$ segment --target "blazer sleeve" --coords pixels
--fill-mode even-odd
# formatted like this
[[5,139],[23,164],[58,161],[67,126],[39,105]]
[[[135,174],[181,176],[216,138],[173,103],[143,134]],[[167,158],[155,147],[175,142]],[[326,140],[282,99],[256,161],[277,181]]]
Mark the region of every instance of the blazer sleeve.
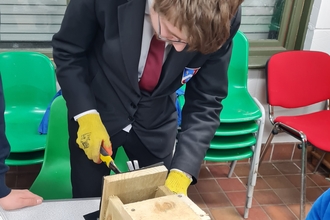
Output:
[[5,179],[6,172],[8,171],[8,167],[5,163],[5,160],[8,156],[10,152],[10,148],[9,144],[5,135],[5,128],[4,113],[5,107],[3,91],[1,77],[0,78],[0,198],[7,196],[9,194],[11,190],[6,186]]
[[89,79],[87,56],[88,49],[94,38],[98,27],[98,25],[95,13],[95,0],[71,0],[68,5],[59,31],[54,35],[52,41],[54,61],[56,65],[56,69],[57,79],[61,87],[64,98],[66,99],[70,117],[72,117],[90,109],[95,109],[95,101],[90,91],[88,83]]
[[241,17],[241,9],[239,8],[231,23],[230,37],[222,47],[216,52],[210,56],[198,72],[186,85],[185,98],[185,104],[182,112],[181,131],[178,137],[178,142],[172,163],[171,168],[179,169],[193,176],[193,183],[197,182],[197,179],[201,164],[212,139],[220,123],[219,115],[222,109],[221,101],[227,96],[228,84],[227,73],[232,51],[232,40],[240,25]]

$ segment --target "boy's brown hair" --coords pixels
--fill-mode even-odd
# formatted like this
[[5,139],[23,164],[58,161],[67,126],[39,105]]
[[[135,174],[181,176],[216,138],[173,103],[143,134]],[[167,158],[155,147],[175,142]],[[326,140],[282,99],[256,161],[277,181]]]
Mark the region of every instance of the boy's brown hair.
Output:
[[187,41],[189,45],[189,50],[196,50],[205,54],[214,52],[222,46],[230,36],[230,32],[231,20],[236,13],[239,6],[244,0],[154,0],[154,10],[186,34],[188,38]]

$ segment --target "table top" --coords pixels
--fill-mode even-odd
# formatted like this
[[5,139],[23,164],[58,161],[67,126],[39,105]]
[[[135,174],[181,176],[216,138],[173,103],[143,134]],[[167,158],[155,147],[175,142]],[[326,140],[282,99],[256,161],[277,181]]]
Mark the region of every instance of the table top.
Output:
[[92,212],[99,210],[100,204],[100,198],[89,198],[87,199],[78,199],[56,200],[49,200],[43,201],[43,203],[39,205],[33,207],[29,207],[13,211],[5,211],[0,208],[0,220],[84,220],[83,216]]

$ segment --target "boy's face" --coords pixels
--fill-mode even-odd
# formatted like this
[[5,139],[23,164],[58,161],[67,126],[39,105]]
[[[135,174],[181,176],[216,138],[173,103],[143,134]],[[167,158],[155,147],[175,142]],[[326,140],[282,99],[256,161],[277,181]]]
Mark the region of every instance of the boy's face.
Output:
[[159,16],[159,14],[153,10],[153,6],[151,6],[150,9],[150,14],[151,22],[155,32],[158,36],[158,39],[161,40],[165,41],[171,44],[172,44],[176,51],[180,52],[181,51],[187,46],[186,35],[176,27],[173,25],[163,17]]

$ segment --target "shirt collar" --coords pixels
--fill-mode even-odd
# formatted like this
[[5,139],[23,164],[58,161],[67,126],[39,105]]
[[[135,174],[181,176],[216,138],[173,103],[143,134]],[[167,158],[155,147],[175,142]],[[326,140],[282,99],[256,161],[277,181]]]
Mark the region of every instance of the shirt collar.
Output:
[[152,3],[155,1],[151,0],[146,0],[145,14],[150,15],[150,6],[154,4]]

